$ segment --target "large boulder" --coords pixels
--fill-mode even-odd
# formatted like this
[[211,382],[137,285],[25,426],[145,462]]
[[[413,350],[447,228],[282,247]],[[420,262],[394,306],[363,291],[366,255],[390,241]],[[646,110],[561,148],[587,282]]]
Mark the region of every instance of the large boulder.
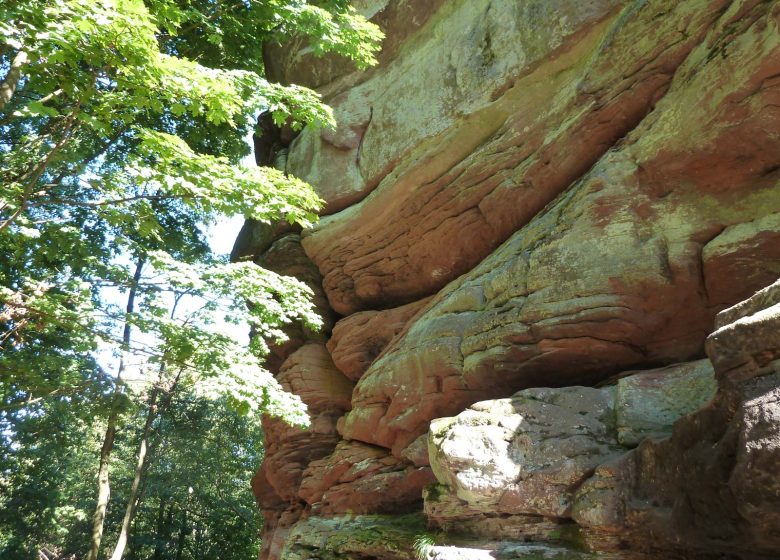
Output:
[[458,498],[468,503],[469,508],[497,514],[530,514],[548,517],[567,517],[571,506],[572,490],[581,484],[599,464],[625,452],[617,440],[614,405],[614,389],[596,389],[584,387],[570,387],[562,389],[529,389],[515,394],[512,398],[478,403],[454,418],[436,420],[431,424],[429,448],[431,466],[440,484],[449,486]]
[[696,361],[638,373],[620,379],[617,383],[615,404],[618,440],[623,446],[635,446],[648,436],[661,437],[668,436],[675,421],[683,416],[704,406],[714,397],[717,387],[713,369],[708,358]]
[[[562,539],[560,523],[574,519],[584,527],[624,527],[624,516],[617,517],[616,511],[626,499],[631,480],[624,466],[633,466],[633,455],[629,450],[645,437],[660,438],[670,434],[676,421],[695,412],[712,398],[715,386],[714,373],[707,359],[657,369],[625,373],[613,384],[602,388],[572,387],[522,390],[510,398],[478,402],[456,417],[433,420],[427,440],[431,466],[439,484],[425,493],[425,512],[435,525],[451,532],[464,532],[492,538],[507,538],[510,534],[553,542]],[[582,532],[570,526],[565,539],[571,542],[585,539],[594,549],[616,551],[616,539]],[[628,401],[647,399],[634,409],[625,408]]]
[[708,339],[707,347],[719,384],[715,398],[703,408],[678,420],[669,438],[661,440],[646,439],[635,451],[596,471],[596,475],[580,488],[574,507],[574,518],[580,525],[599,531],[620,534],[641,545],[664,546],[714,555],[732,554],[740,558],[773,558],[780,549],[780,486],[776,477],[780,469],[780,319],[780,286],[778,282],[718,316],[717,329]]

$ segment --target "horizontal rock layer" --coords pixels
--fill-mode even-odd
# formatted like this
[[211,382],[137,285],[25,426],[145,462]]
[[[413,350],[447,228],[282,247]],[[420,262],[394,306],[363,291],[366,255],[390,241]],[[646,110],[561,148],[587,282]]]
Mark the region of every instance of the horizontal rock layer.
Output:
[[[620,458],[646,436],[670,435],[675,421],[707,404],[715,396],[716,382],[709,360],[701,361],[637,373],[622,378],[614,385],[603,388],[573,387],[523,390],[506,399],[476,403],[456,417],[437,419],[431,423],[428,445],[431,467],[442,487],[426,496],[426,510],[431,520],[444,525],[471,517],[509,515],[535,516],[546,518],[571,519],[573,510],[579,507],[575,499],[578,489],[601,466]],[[453,495],[462,503],[451,509]],[[553,525],[549,532],[559,531]]]

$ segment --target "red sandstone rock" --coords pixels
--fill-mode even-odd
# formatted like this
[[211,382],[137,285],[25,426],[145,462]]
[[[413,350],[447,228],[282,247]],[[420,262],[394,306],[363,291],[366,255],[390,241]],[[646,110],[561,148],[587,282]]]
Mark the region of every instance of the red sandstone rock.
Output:
[[[281,500],[290,504],[295,504],[303,473],[310,461],[326,456],[333,450],[338,440],[335,421],[349,408],[352,385],[333,364],[325,347],[320,344],[306,344],[293,353],[284,363],[277,377],[282,387],[299,395],[308,408],[311,418],[311,426],[305,430],[288,425],[277,419],[263,417],[263,426],[266,437],[266,458],[263,464],[263,478]],[[256,488],[254,493],[258,496],[267,491],[263,488]]]
[[[266,478],[266,468],[264,464],[256,473],[251,481],[251,487],[263,515],[264,524],[263,529],[263,537],[259,558],[280,558],[281,547],[279,545],[284,541],[290,525],[294,524],[297,519],[291,518],[289,513],[284,515],[290,504],[280,498]],[[282,523],[283,514],[286,522]],[[300,513],[299,507],[295,512]]]
[[435,480],[429,468],[410,465],[391,456],[386,450],[356,442],[341,441],[330,456],[310,463],[299,491],[300,497],[310,504],[314,512],[321,515],[352,513],[374,513],[405,512],[421,504],[423,487]]
[[[481,87],[496,87],[490,102],[457,119],[429,125],[438,134],[412,143],[416,152],[401,164],[397,159],[405,152],[394,143],[400,108],[394,101],[392,114],[375,106],[372,121],[365,134],[360,168],[368,183],[382,181],[369,198],[347,211],[325,220],[304,238],[304,247],[323,273],[325,290],[333,308],[341,314],[407,302],[431,294],[474,266],[591,167],[616,141],[637,125],[667,89],[675,69],[702,38],[717,12],[686,3],[673,3],[660,20],[651,9],[639,11],[633,18],[613,20],[612,3],[600,2],[597,8],[570,16],[567,38],[538,47],[548,58],[505,71],[503,83],[485,82]],[[372,141],[387,152],[394,148],[391,173],[367,169]],[[611,39],[599,47],[595,46],[606,33]],[[685,21],[684,41],[677,27]],[[388,167],[387,158],[377,157],[384,169]],[[466,112],[468,96],[464,95],[461,111]],[[644,41],[636,42],[638,32],[646,36]],[[598,26],[599,18],[608,22]]]
[[311,341],[318,342],[324,342],[333,324],[332,314],[321,287],[321,277],[317,269],[303,251],[300,242],[300,234],[288,233],[274,240],[255,261],[258,265],[282,275],[295,277],[304,282],[313,290],[313,302],[318,313],[323,320],[323,325],[320,331],[315,332],[304,326],[296,323],[288,326],[283,330],[288,335],[288,340],[280,344],[273,341],[267,341],[271,352],[266,361],[267,368],[273,372],[278,371],[285,359],[304,344]]
[[440,484],[448,485],[458,498],[468,503],[468,509],[488,513],[538,515],[563,518],[568,517],[575,488],[590,476],[596,466],[626,452],[618,443],[614,420],[614,388],[596,389],[585,387],[568,387],[560,389],[531,389],[519,392],[510,398],[478,403],[455,417],[438,419],[432,423],[429,438],[429,454],[432,468]]
[[324,345],[311,343],[303,346],[299,349],[286,360],[277,377],[281,385],[287,390],[300,396],[309,409],[310,413],[314,415],[329,411],[342,413],[350,408],[350,400],[353,384],[337,369]]
[[388,344],[402,329],[406,324],[430,299],[423,300],[385,311],[367,311],[354,314],[336,323],[327,345],[335,364],[350,380],[357,381]]
[[705,285],[710,302],[716,304],[726,304],[750,297],[756,286],[768,285],[780,276],[780,214],[770,214],[750,222],[728,227],[705,247],[702,257]]
[[719,314],[717,330],[708,338],[708,352],[719,380],[719,393],[710,405],[676,423],[671,438],[658,442],[647,441],[635,451],[632,464],[622,465],[621,480],[600,501],[613,507],[606,516],[624,521],[613,529],[630,535],[637,540],[655,539],[668,545],[721,553],[735,551],[742,558],[773,557],[780,548],[780,536],[776,530],[780,521],[780,487],[777,476],[780,466],[780,334],[780,283],[776,283],[743,303]]
[[[780,5],[754,0],[542,1],[454,0],[430,14],[434,1],[379,2],[364,5],[388,13],[418,13],[407,33],[391,27],[391,50],[380,68],[365,75],[348,74],[323,87],[343,124],[334,131],[305,131],[292,147],[289,170],[301,170],[329,200],[328,213],[365,198],[323,221],[302,243],[323,272],[326,294],[336,310],[349,315],[337,324],[328,346],[339,369],[358,384],[351,398],[321,346],[304,351],[284,382],[318,410],[311,429],[303,433],[267,422],[268,459],[253,484],[267,520],[263,554],[278,559],[293,523],[308,516],[406,511],[418,507],[423,486],[433,481],[422,446],[431,419],[457,415],[472,403],[530,387],[597,383],[618,372],[700,358],[716,312],[771,282],[780,271],[780,48]],[[550,538],[564,527],[598,549],[665,547],[739,554],[772,554],[778,550],[777,374],[772,324],[754,299],[747,309],[726,312],[708,346],[723,386],[712,405],[677,421],[670,439],[658,440],[680,414],[660,393],[675,386],[661,370],[646,371],[630,392],[635,400],[652,389],[654,418],[615,415],[618,427],[630,428],[632,445],[649,433],[657,438],[616,459],[613,426],[587,431],[594,448],[578,447],[560,432],[546,448],[552,460],[487,508],[474,508],[444,492],[427,512],[449,531],[483,530],[492,538]],[[320,284],[291,237],[272,249],[268,257]],[[339,73],[332,65],[305,68],[306,53],[292,75],[323,83]],[[561,526],[532,514],[571,516],[579,525]],[[278,355],[277,362],[311,338],[304,333]],[[586,429],[599,416],[595,406],[580,412]],[[555,413],[554,422],[579,416]],[[526,459],[542,451],[529,445]],[[414,301],[439,291],[428,303]],[[776,301],[765,292],[762,305]]]
[[[702,254],[725,227],[757,221],[780,212],[780,181],[766,169],[780,163],[780,114],[773,107],[779,90],[772,77],[780,73],[777,7],[759,3],[745,16],[739,41],[729,41],[734,14],[724,15],[678,70],[669,92],[645,121],[578,182],[477,267],[444,289],[368,370],[355,388],[353,409],[339,425],[343,436],[393,449],[396,454],[428,429],[430,419],[453,415],[472,402],[526,387],[591,383],[624,369],[691,359],[701,353],[703,341],[722,302],[708,299],[705,273],[715,274],[716,259],[709,259],[710,269],[702,267]],[[732,167],[718,187],[715,175],[671,176],[666,168],[674,151],[693,169],[703,169],[725,157]],[[777,261],[772,244],[755,243],[765,250],[744,253],[743,267],[769,271]],[[739,164],[728,153],[748,137],[759,154]],[[766,274],[740,278],[731,294],[762,288]],[[712,56],[712,45],[725,42],[728,57]]]

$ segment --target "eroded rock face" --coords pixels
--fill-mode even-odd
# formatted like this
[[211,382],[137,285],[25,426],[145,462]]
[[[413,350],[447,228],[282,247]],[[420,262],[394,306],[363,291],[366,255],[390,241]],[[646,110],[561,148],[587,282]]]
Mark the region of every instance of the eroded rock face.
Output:
[[[657,443],[648,442],[637,450],[635,495],[654,497],[670,514],[665,518],[652,511],[644,514],[657,532],[690,542],[703,542],[710,546],[744,550],[770,557],[780,551],[780,488],[777,477],[780,466],[780,342],[780,287],[780,281],[758,293],[745,302],[721,313],[716,324],[718,328],[707,340],[707,349],[719,382],[719,393],[710,405],[676,425],[671,438]],[[626,505],[628,525],[632,525],[631,505]]]
[[[771,558],[780,547],[780,487],[777,480],[780,458],[780,281],[718,316],[717,329],[708,339],[707,349],[719,387],[713,399],[702,402],[708,388],[692,400],[690,392],[679,388],[701,386],[702,378],[714,379],[704,360],[620,378],[617,389],[564,388],[523,390],[510,399],[479,403],[455,418],[433,421],[430,436],[431,464],[441,486],[425,495],[428,518],[445,527],[457,523],[458,530],[485,535],[484,515],[520,515],[516,525],[527,524],[529,514],[575,520],[577,532],[569,538],[601,550],[632,548],[712,558],[727,554],[748,558]],[[626,388],[632,391],[649,382],[657,391],[655,398],[671,399],[658,406],[632,406],[633,423],[652,427],[656,437],[645,439],[632,452],[625,449],[631,442],[623,438],[621,450],[615,427],[596,420],[611,408],[607,395],[617,393],[617,403],[625,403]],[[555,529],[548,526],[545,532],[533,534],[539,540],[555,540]],[[507,496],[516,497],[518,485],[530,483],[508,509]],[[577,474],[565,484],[557,484],[561,472]],[[544,405],[554,403],[563,409],[539,414]],[[540,502],[554,507],[539,508]],[[665,427],[655,423],[667,419]],[[547,502],[535,500],[541,494]]]
[[313,331],[305,326],[297,323],[289,325],[284,330],[289,339],[284,342],[267,341],[271,352],[267,360],[267,366],[272,373],[278,371],[284,361],[296,350],[308,342],[324,342],[333,325],[333,316],[321,288],[321,277],[317,269],[303,251],[300,242],[300,233],[287,233],[282,229],[274,240],[267,245],[255,259],[256,264],[285,276],[293,276],[304,282],[312,289],[315,308],[323,323],[320,331]]
[[279,557],[289,560],[309,560],[315,558],[322,560],[378,558],[385,558],[389,560],[412,560],[414,556],[412,551],[415,539],[425,531],[424,518],[418,514],[401,516],[339,516],[331,518],[311,517],[297,525],[289,536],[284,548]]
[[[586,527],[614,525],[618,498],[624,498],[631,481],[626,478],[618,489],[614,482],[621,479],[614,465],[624,465],[632,455],[627,451],[639,442],[641,434],[657,437],[670,434],[675,421],[697,410],[711,399],[715,391],[715,377],[707,359],[660,369],[629,373],[615,384],[603,388],[573,387],[522,390],[509,398],[476,403],[454,418],[437,419],[431,423],[428,446],[431,466],[440,486],[425,494],[425,510],[430,520],[440,527],[458,526],[458,530],[492,538],[505,537],[506,529],[494,526],[497,519],[515,516],[509,525],[532,527],[523,531],[538,540],[555,541],[561,532],[560,525],[541,520],[575,520]],[[639,400],[643,397],[648,400],[639,406],[625,407],[633,400]],[[569,528],[571,541],[577,531]],[[484,518],[492,518],[494,523],[486,523]],[[576,535],[581,540],[589,535]],[[599,549],[610,548],[611,542]]]
[[[392,105],[384,110],[377,103],[360,152],[361,167],[368,183],[379,183],[372,195],[354,208],[324,221],[305,240],[305,247],[325,275],[324,286],[332,305],[340,314],[426,296],[474,266],[596,162],[618,140],[638,124],[668,88],[676,68],[707,33],[724,2],[655,2],[640,8],[629,2],[597,2],[579,3],[565,2],[457,2],[459,12],[448,15],[447,26],[463,20],[466,31],[433,34],[432,42],[419,46],[409,68],[399,61],[385,73],[403,93],[380,97]],[[457,56],[462,49],[478,53],[483,47],[502,50],[483,70],[480,56]],[[477,42],[454,48],[436,43],[442,36]],[[448,65],[454,65],[454,85],[435,87],[435,80],[445,79]],[[425,63],[438,70],[436,76],[423,80],[415,70]],[[550,25],[530,26],[535,16],[549,17]],[[446,59],[427,61],[420,59],[430,52]],[[446,105],[435,96],[442,90]],[[453,239],[468,239],[468,243],[452,243]],[[406,154],[410,143],[415,153]]]
[[265,517],[267,526],[263,554],[277,558],[289,530],[303,512],[303,505],[298,495],[304,471],[310,462],[325,456],[332,452],[339,440],[336,430],[336,420],[349,408],[352,384],[333,364],[323,344],[310,343],[304,345],[291,354],[282,365],[277,378],[284,389],[299,395],[308,408],[311,420],[310,426],[306,429],[289,426],[279,419],[267,417],[262,418],[265,435],[266,457],[260,470],[252,482],[252,488]]
[[338,322],[334,327],[332,335],[327,344],[334,362],[347,377],[354,381],[359,380],[366,370],[410,320],[426,305],[430,299],[426,298],[397,308],[381,311],[367,311],[356,313]]
[[453,419],[439,419],[431,423],[429,444],[430,462],[439,483],[450,487],[455,494],[472,508],[493,514],[525,514],[549,517],[566,517],[571,506],[570,489],[577,487],[600,463],[625,451],[618,445],[615,423],[614,389],[595,389],[584,387],[572,387],[563,389],[531,389],[519,392],[510,399],[477,403]]
[[718,392],[710,403],[675,423],[670,437],[662,440],[646,440],[634,451],[609,464],[600,466],[593,477],[580,488],[575,502],[573,518],[583,527],[618,534],[647,546],[665,545],[699,553],[728,554],[748,558],[770,558],[776,555],[780,541],[777,531],[780,508],[780,496],[776,475],[780,462],[777,439],[780,434],[780,409],[777,404],[780,393],[780,339],[776,336],[780,325],[780,284],[774,284],[743,303],[720,314],[717,322],[718,328],[708,339],[708,352],[718,379]]
[[417,509],[421,504],[423,487],[435,481],[428,466],[416,466],[395,458],[382,449],[357,442],[341,441],[330,456],[310,463],[299,491],[299,496],[311,506],[312,512],[319,514],[338,514],[349,512],[358,514],[375,513],[398,513]]
[[674,422],[681,417],[704,406],[714,397],[717,387],[712,366],[708,359],[696,361],[643,372],[620,379],[616,385],[616,400],[615,404],[618,442],[626,446],[636,446],[645,438],[666,436]]
[[369,0],[358,6],[389,34],[378,68],[357,74],[335,58],[312,63],[311,53],[267,45],[268,69],[277,79],[316,86],[336,110],[337,130],[308,130],[263,156],[311,182],[327,203],[325,219],[304,233],[248,225],[238,252],[265,266],[301,277],[317,290],[318,305],[332,321],[321,334],[291,330],[291,343],[277,349],[269,365],[314,408],[313,428],[303,433],[267,421],[268,458],[252,484],[266,517],[263,558],[413,558],[422,528],[393,526],[400,513],[422,509],[437,534],[424,551],[428,558],[492,557],[607,558],[709,557],[770,558],[780,555],[778,390],[777,287],[750,297],[780,276],[780,3],[755,0],[452,0]]
[[[475,401],[525,387],[590,383],[631,367],[688,360],[699,355],[719,304],[708,297],[701,256],[727,225],[746,223],[777,212],[780,201],[780,185],[772,168],[780,163],[779,116],[772,107],[778,88],[764,87],[780,69],[776,7],[760,4],[734,23],[735,12],[723,15],[675,74],[669,91],[657,104],[652,114],[561,196],[476,267],[439,292],[422,315],[372,365],[357,385],[352,409],[341,427],[345,436],[398,450],[425,431],[431,418],[451,415]],[[741,165],[732,157],[732,142],[748,140],[763,147]],[[719,287],[718,300],[743,293],[756,277],[749,276]],[[669,171],[672,154],[698,171],[688,176]],[[740,41],[728,42],[724,34],[731,25],[744,26]],[[702,171],[724,159],[734,166],[715,175]],[[728,57],[712,57],[713,44],[722,44]],[[771,261],[775,246],[769,242],[762,252]],[[751,256],[746,252],[742,265],[749,268]]]

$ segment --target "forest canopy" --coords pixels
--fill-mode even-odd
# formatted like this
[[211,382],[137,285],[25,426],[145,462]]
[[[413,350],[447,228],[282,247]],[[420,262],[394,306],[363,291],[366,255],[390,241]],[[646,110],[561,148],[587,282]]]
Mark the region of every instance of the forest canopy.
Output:
[[[7,0],[0,7],[0,432],[0,553],[4,558],[63,557],[245,558],[257,544],[258,521],[245,480],[262,456],[262,438],[255,415],[263,412],[303,425],[308,420],[301,401],[284,392],[262,365],[267,343],[284,337],[284,326],[295,320],[317,327],[308,286],[248,263],[230,263],[210,251],[203,232],[223,215],[239,215],[270,223],[283,220],[307,226],[314,221],[321,202],[309,185],[276,169],[240,164],[249,151],[245,138],[256,127],[259,112],[270,113],[278,126],[334,126],[332,113],[315,92],[301,86],[271,83],[264,75],[262,47],[267,42],[307,41],[315,54],[334,53],[351,59],[359,69],[374,64],[382,33],[344,1],[201,0]],[[257,334],[248,345],[214,328],[216,317],[249,324]],[[143,374],[135,387],[126,383],[129,369]]]

